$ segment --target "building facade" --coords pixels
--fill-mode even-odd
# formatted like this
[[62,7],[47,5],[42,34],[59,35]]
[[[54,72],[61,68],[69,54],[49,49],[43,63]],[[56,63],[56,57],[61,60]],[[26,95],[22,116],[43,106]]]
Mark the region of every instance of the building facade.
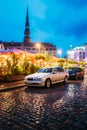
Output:
[[[15,41],[9,42],[0,42],[0,45],[3,45],[4,49],[10,49],[15,48],[28,51],[28,52],[33,53],[44,52],[45,51],[49,53],[53,53],[53,55],[56,55],[56,46],[50,43],[41,42],[37,43],[38,42],[32,42],[30,38],[30,27],[28,13],[28,9],[27,7],[26,17],[25,28],[24,33],[24,37],[23,42],[13,42]],[[39,46],[37,46],[38,43]]]
[[0,50],[5,50],[4,45],[1,41],[0,44]]
[[70,60],[82,61],[86,61],[87,63],[87,43],[86,43],[82,46],[76,47],[71,50],[70,49],[67,53],[67,59]]

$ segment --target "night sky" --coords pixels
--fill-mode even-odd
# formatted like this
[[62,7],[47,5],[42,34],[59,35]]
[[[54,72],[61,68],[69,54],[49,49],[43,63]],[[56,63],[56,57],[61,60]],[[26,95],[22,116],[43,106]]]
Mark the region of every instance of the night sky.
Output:
[[24,33],[25,22],[27,5],[28,5],[29,13],[30,28],[31,34],[30,33],[31,41],[36,42],[49,42],[54,44],[57,48],[57,50],[60,49],[62,50],[62,57],[66,55],[67,50],[70,49],[70,45],[72,45],[72,48],[80,45],[84,45],[84,43],[87,43],[87,0],[4,0],[0,1],[0,40],[5,41],[23,41]]

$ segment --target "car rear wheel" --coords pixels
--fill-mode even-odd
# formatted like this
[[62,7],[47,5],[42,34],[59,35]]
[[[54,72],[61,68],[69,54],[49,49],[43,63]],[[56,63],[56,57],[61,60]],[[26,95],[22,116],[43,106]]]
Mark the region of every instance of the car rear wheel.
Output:
[[48,88],[52,87],[51,86],[51,80],[50,79],[46,79],[45,83],[45,87]]
[[64,83],[67,83],[68,82],[68,78],[69,77],[65,76],[64,81]]
[[82,81],[84,79],[84,75],[82,75],[81,77]]

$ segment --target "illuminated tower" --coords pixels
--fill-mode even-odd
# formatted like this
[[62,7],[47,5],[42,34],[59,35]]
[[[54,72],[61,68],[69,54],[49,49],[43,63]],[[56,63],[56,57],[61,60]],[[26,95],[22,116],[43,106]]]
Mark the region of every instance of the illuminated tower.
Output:
[[26,19],[25,25],[24,36],[24,43],[29,43],[30,41],[30,34],[29,23],[28,12],[28,8],[27,6]]

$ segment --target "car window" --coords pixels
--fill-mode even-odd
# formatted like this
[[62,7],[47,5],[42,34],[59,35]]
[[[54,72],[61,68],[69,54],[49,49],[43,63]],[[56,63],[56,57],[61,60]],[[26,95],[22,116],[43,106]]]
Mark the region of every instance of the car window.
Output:
[[79,69],[77,68],[74,70],[77,72],[79,72]]
[[69,71],[81,72],[83,70],[80,68],[70,68],[66,70]]
[[38,73],[42,73],[44,70],[45,69],[42,69],[38,70]]
[[80,68],[76,68],[74,69],[76,72],[80,72],[82,70]]
[[68,68],[67,70],[68,72],[75,71],[77,70],[74,68]]
[[44,70],[44,72],[49,73],[50,72],[51,73],[52,72],[52,68],[48,68]]
[[73,71],[73,69],[72,68],[68,68],[67,71]]
[[44,68],[42,69],[41,69],[37,72],[40,73],[51,73],[52,72],[52,68]]
[[58,71],[57,68],[54,68],[53,71],[55,73],[59,72]]
[[77,71],[80,72],[83,70],[80,68],[78,68]]
[[57,68],[58,72],[62,72],[65,71],[61,68]]

